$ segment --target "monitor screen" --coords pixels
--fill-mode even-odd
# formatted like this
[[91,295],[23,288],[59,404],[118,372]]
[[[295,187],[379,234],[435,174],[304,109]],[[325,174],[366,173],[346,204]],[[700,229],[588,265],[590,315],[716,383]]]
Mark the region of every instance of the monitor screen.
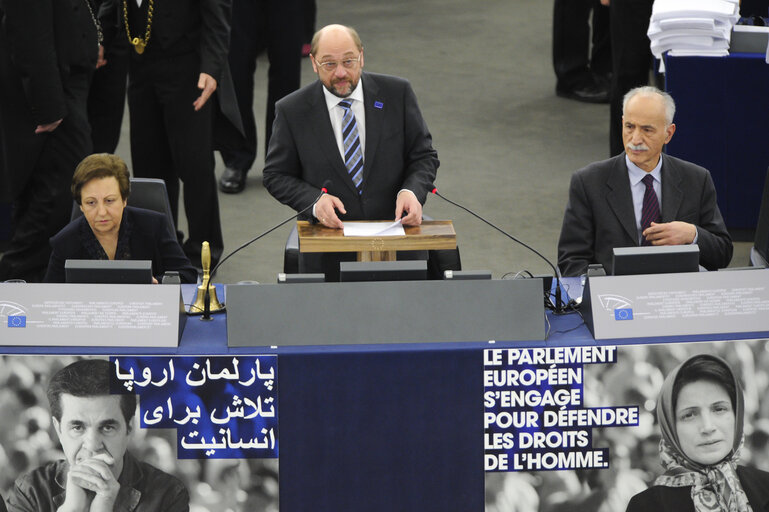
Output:
[[613,248],[613,275],[626,275],[695,272],[699,271],[699,247],[696,244],[692,245],[660,246],[652,246],[617,248]]
[[404,260],[402,261],[394,261],[344,262],[340,262],[340,282],[346,282],[369,281],[392,281],[427,280],[427,262],[424,260]]
[[152,284],[152,264],[150,260],[82,260],[70,259],[65,262],[65,278],[67,283],[102,283],[125,284]]

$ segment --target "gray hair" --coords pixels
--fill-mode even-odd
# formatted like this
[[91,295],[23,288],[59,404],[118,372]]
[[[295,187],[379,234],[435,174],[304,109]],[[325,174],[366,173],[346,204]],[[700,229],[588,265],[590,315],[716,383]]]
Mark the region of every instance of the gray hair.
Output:
[[674,100],[670,94],[659,89],[653,86],[640,86],[632,89],[626,93],[623,99],[622,110],[624,117],[627,105],[631,99],[637,95],[650,96],[658,95],[662,98],[664,103],[666,124],[668,125],[672,124],[676,109]]

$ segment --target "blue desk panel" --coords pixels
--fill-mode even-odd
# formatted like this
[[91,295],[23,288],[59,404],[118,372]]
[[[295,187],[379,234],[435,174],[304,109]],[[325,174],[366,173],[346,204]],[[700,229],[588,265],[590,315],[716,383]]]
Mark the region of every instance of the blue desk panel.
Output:
[[769,124],[767,120],[769,113],[769,68],[762,54],[738,54],[725,57],[666,57],[666,88],[676,101],[676,132],[667,147],[668,154],[699,164],[710,171],[716,186],[719,206],[729,229],[755,229],[769,160]]
[[[278,354],[280,425],[280,512],[329,511],[482,511],[484,506],[483,431],[483,348],[521,346],[512,340],[491,345],[487,342],[363,345],[227,348],[225,315],[216,315],[209,323],[190,316],[178,350],[35,347],[2,347],[4,353],[79,354],[187,354],[210,355],[233,354]],[[550,335],[546,342],[528,342],[526,346],[567,346],[596,344],[578,314],[557,317],[549,313]],[[652,343],[720,339],[724,336],[672,340],[664,338],[625,340],[621,343]],[[572,294],[578,295],[579,280],[572,280]],[[727,338],[753,338],[754,333]],[[186,302],[193,288],[185,287]]]

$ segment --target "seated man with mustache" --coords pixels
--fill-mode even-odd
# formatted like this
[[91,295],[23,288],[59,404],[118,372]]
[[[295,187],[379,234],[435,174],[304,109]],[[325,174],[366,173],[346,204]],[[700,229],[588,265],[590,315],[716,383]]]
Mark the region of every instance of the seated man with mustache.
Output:
[[575,172],[571,180],[569,195],[558,246],[558,265],[564,276],[577,276],[585,273],[589,264],[601,263],[608,274],[612,273],[612,248],[617,247],[698,244],[700,252],[700,265],[709,270],[727,267],[732,257],[733,246],[717,204],[715,188],[709,172],[702,167],[661,153],[663,148],[671,139],[677,127],[673,123],[675,105],[671,96],[653,87],[643,86],[630,91],[624,96],[622,125],[625,153],[604,161],[593,163]]

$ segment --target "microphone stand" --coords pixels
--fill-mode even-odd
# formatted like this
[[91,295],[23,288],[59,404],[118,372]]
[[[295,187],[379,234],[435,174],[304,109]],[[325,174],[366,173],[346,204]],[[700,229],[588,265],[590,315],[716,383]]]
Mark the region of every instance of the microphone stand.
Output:
[[561,284],[561,275],[559,270],[545,257],[538,251],[527,244],[516,238],[469,209],[453,201],[438,193],[437,188],[434,187],[431,192],[445,201],[465,211],[501,233],[505,236],[533,252],[548,264],[551,268],[556,279],[555,302],[555,314],[564,314],[564,306],[562,301]]
[[[210,283],[219,267],[232,256],[253,243],[303,214],[312,208],[322,196],[328,192],[325,182],[320,193],[307,207],[276,225],[243,244],[227,255],[218,262],[211,271],[209,277],[209,283]],[[209,293],[209,286],[205,286],[204,295],[204,301],[203,314],[200,320],[207,321],[211,321],[211,316],[210,307],[211,301]]]

